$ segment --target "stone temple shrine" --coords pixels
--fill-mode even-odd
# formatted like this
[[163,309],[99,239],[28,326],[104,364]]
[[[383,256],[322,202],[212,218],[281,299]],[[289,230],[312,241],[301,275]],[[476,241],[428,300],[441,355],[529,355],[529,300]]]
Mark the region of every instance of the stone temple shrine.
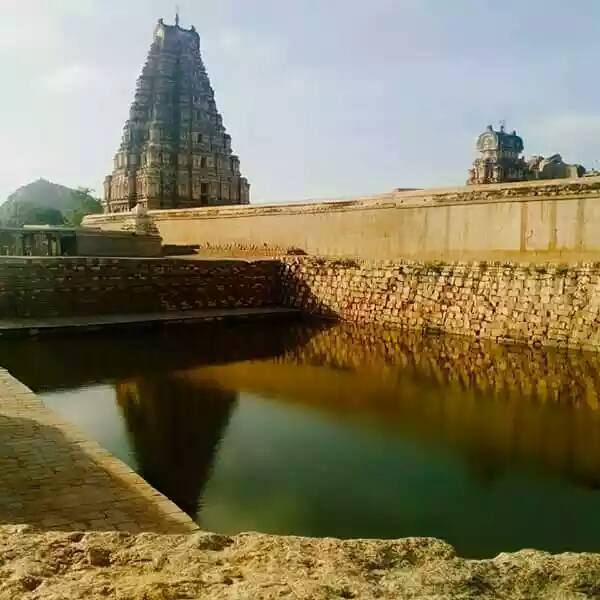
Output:
[[526,161],[522,155],[524,148],[523,139],[514,131],[507,133],[503,125],[496,131],[490,124],[483,133],[477,137],[476,148],[479,154],[469,171],[467,185],[514,182],[541,179],[557,179],[582,177],[586,174],[586,170],[582,165],[565,163],[560,154],[554,154],[546,158],[538,155],[533,156]]
[[185,29],[180,27],[178,15],[175,25],[166,25],[160,18],[154,32],[154,39],[137,85],[129,116],[124,126],[121,144],[114,158],[114,171],[104,180],[104,212],[120,212],[129,211],[138,204],[146,209],[188,208],[210,205],[249,204],[249,185],[247,179],[241,176],[239,158],[231,152],[231,137],[227,134],[215,102],[214,94],[200,54],[200,37],[195,28]]
[[521,181],[528,179],[528,165],[521,155],[524,148],[523,139],[514,132],[508,134],[502,126],[498,132],[491,125],[478,137],[476,146],[480,156],[474,162],[469,174],[468,184],[479,184]]

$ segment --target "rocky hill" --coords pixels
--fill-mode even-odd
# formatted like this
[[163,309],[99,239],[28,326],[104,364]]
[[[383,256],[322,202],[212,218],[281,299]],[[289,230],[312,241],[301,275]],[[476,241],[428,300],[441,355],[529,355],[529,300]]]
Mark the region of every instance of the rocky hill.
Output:
[[8,198],[0,207],[0,224],[6,226],[19,226],[26,224],[74,225],[78,226],[85,215],[102,212],[100,202],[90,194],[90,190],[86,188],[75,189],[53,183],[43,179],[40,179],[16,190]]

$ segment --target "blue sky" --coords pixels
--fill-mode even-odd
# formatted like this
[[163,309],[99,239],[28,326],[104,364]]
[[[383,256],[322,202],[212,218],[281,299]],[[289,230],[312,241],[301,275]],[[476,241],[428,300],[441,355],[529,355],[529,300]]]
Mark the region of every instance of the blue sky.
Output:
[[396,187],[461,185],[474,155],[474,140],[489,122],[496,125],[502,119],[524,137],[526,154],[562,154],[565,160],[597,168],[600,157],[600,86],[597,75],[600,52],[600,1],[582,0],[567,5],[562,0],[369,0],[217,0],[0,0],[0,71],[3,81],[0,97],[0,201],[19,186],[41,176],[68,185],[87,185],[101,193],[102,178],[109,172],[157,18],[172,22],[175,2],[179,2],[183,27],[195,24],[201,36],[202,53],[216,93],[217,104],[252,187],[252,202],[272,202],[384,192]]

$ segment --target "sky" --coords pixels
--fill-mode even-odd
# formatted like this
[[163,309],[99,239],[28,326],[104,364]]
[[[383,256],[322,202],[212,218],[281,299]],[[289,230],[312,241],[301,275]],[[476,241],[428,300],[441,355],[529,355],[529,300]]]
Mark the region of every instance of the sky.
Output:
[[524,137],[526,155],[562,153],[564,160],[600,168],[600,81],[597,76],[600,53],[600,1],[580,0],[568,6],[561,0],[336,0],[0,0],[0,201],[17,188],[40,177],[71,186],[88,186],[101,196],[103,178],[110,172],[138,77],[152,39],[153,27],[160,16],[172,24],[177,1],[184,28],[194,24],[201,35],[201,50],[234,151],[240,156],[242,172],[250,182],[252,203],[345,197],[389,191],[397,187],[432,187],[462,185],[475,154],[474,141],[489,123],[498,126],[501,120]]

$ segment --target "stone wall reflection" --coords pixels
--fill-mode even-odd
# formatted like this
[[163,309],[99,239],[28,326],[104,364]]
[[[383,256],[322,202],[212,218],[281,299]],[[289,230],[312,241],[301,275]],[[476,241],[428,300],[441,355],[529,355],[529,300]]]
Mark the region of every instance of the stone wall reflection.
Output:
[[116,381],[117,396],[142,473],[149,482],[193,516],[196,511],[241,389],[278,403],[294,403],[308,410],[320,411],[341,422],[350,421],[391,436],[410,437],[457,452],[475,477],[492,482],[511,464],[532,465],[591,489],[600,486],[600,354],[556,351],[494,344],[453,336],[424,336],[419,333],[351,325],[284,322],[276,324],[257,323],[235,328],[194,328],[119,340],[91,337],[73,342],[46,340],[20,342],[3,350],[7,363],[22,371],[24,381],[46,389],[100,380],[100,376]]
[[286,352],[281,361],[363,370],[374,369],[381,373],[400,370],[405,375],[409,374],[440,386],[457,385],[466,390],[471,390],[498,397],[513,396],[530,399],[543,403],[548,402],[590,407],[595,410],[600,408],[600,353],[568,352],[551,349],[542,349],[474,340],[452,335],[424,335],[420,333],[349,324],[338,324],[317,332],[305,343]]
[[326,412],[339,421],[348,420],[392,435],[409,436],[460,453],[475,477],[491,482],[509,464],[532,465],[591,488],[600,486],[600,413],[598,401],[600,390],[600,357],[594,354],[552,352],[524,347],[483,344],[449,336],[437,337],[340,324],[316,332],[307,342],[274,359],[189,369],[176,375],[190,386],[210,384],[222,389],[245,390],[279,402],[299,404],[311,410]]
[[236,402],[236,392],[216,387],[187,385],[186,381],[166,376],[157,375],[125,380],[116,384],[117,401],[124,417],[142,477],[192,517],[196,517],[203,489],[209,477],[219,444],[226,429]]
[[279,361],[303,365],[319,365],[353,371],[382,383],[388,381],[387,392],[376,394],[377,400],[359,408],[363,415],[367,411],[386,427],[408,429],[437,443],[446,443],[461,450],[476,475],[489,480],[508,462],[535,463],[594,489],[600,485],[600,357],[597,353],[564,352],[482,342],[451,336],[424,336],[414,332],[389,331],[342,324],[318,333],[302,347],[290,351]]

